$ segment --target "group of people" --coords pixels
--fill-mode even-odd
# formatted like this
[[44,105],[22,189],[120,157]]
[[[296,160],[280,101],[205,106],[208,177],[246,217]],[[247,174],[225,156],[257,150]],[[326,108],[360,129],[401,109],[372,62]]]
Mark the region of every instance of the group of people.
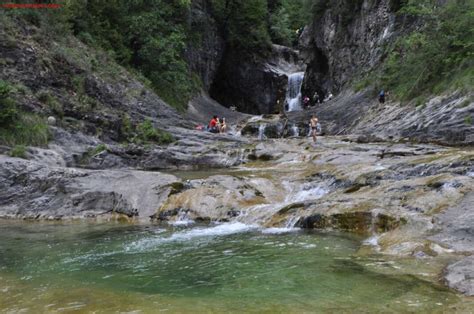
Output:
[[207,127],[207,131],[208,131],[212,133],[226,133],[227,129],[227,126],[225,118],[218,118],[217,114],[216,116],[215,114],[210,121]]
[[318,104],[322,104],[322,103],[330,100],[333,98],[333,94],[330,92],[328,92],[327,97],[323,99],[318,93],[319,92],[315,92],[312,98],[312,103],[310,97],[306,96],[303,97],[303,108],[306,109],[310,108],[311,106],[315,106]]

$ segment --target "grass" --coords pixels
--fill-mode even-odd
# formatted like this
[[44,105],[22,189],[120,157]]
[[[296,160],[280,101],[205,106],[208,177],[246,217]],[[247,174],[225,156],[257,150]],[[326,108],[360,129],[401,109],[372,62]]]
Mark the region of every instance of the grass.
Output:
[[14,124],[7,128],[0,127],[0,144],[10,146],[23,145],[30,146],[46,146],[50,138],[49,130],[44,118],[38,115],[29,113],[21,112],[19,115],[18,119]]
[[64,110],[63,106],[50,92],[46,91],[41,91],[38,95],[38,99],[50,109],[52,113],[60,117],[61,118],[63,118],[64,114]]
[[474,124],[473,123],[473,121],[472,116],[466,116],[464,120],[465,124],[470,125]]
[[151,120],[146,118],[145,121],[141,123],[137,126],[137,134],[132,141],[143,144],[150,143],[157,143],[162,145],[166,145],[171,143],[175,141],[172,135],[168,132],[155,128]]
[[26,147],[23,145],[15,145],[9,152],[9,156],[14,157],[20,158],[27,159],[26,152]]

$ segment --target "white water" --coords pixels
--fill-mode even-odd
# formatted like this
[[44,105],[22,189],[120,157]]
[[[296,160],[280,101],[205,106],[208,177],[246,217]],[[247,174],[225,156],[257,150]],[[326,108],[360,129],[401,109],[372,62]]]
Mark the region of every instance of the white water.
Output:
[[188,226],[195,223],[195,221],[191,219],[190,219],[185,211],[180,211],[176,220],[177,221],[169,222],[170,225],[177,226]]
[[292,136],[298,137],[299,135],[299,130],[297,126],[295,125],[293,125],[291,129],[292,131]]
[[288,106],[288,111],[293,111],[302,110],[301,101],[302,98],[301,89],[304,77],[304,72],[298,72],[292,74],[288,76],[288,84],[286,96],[286,100],[285,101]]
[[259,140],[263,140],[266,139],[265,132],[266,125],[264,124],[260,124],[259,127],[259,131],[258,138]]
[[[306,183],[307,184],[293,184],[289,182],[283,182],[283,185],[287,191],[287,196],[283,201],[274,203],[254,205],[242,210],[241,215],[235,218],[238,221],[247,224],[253,224],[257,223],[263,225],[267,222],[280,210],[287,205],[318,199],[328,193],[328,190],[318,185]],[[296,216],[290,216],[282,228],[272,228],[264,232],[279,233],[293,231],[293,228],[300,218],[297,214]]]
[[176,242],[187,242],[196,238],[209,238],[247,232],[259,229],[259,226],[246,224],[238,222],[228,223],[217,225],[213,227],[196,228],[188,230],[173,233],[171,236],[167,237],[157,236],[138,240],[124,246],[124,252],[139,252],[148,251],[165,243]]

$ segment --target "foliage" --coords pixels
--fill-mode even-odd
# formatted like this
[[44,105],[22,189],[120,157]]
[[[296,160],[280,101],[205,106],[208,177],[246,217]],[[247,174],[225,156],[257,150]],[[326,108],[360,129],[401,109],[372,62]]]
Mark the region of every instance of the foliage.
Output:
[[264,54],[268,51],[270,42],[290,46],[295,44],[300,33],[298,31],[311,22],[314,3],[319,2],[315,0],[255,0],[251,1],[241,0],[211,0],[215,18],[223,32],[225,41],[232,49],[236,49],[246,53],[255,54]]
[[27,159],[26,151],[26,147],[23,145],[15,145],[9,152],[9,156],[14,157],[20,158]]
[[450,88],[461,89],[466,89],[474,83],[473,63],[474,49],[474,5],[473,1],[455,0],[450,0],[443,6],[437,6],[435,1],[428,0],[418,1],[409,0],[399,11],[404,14],[415,15],[425,20],[425,27],[399,39],[390,50],[381,79],[383,86],[401,99],[412,99],[421,94],[436,93]]
[[161,144],[169,144],[175,141],[171,134],[165,131],[158,129],[154,127],[152,122],[149,118],[144,121],[137,126],[137,135],[135,141],[143,143],[155,142]]
[[3,127],[0,127],[0,144],[9,146],[20,145],[46,146],[49,140],[49,134],[48,127],[43,118],[37,115],[23,112],[20,113],[19,117],[13,125],[7,128]]
[[89,44],[95,44],[102,47],[119,62],[124,65],[134,67],[144,74],[151,82],[154,89],[170,104],[181,110],[186,108],[188,100],[196,90],[195,82],[183,56],[188,34],[186,19],[190,1],[186,0],[151,0],[120,1],[116,0],[112,4],[108,2],[76,1],[70,4],[69,8],[73,32]]
[[473,123],[473,119],[472,116],[466,116],[464,120],[465,124],[470,125],[474,124]]
[[14,100],[9,96],[12,91],[12,86],[6,82],[0,79],[0,128],[9,128],[14,124],[17,119],[19,115],[18,109],[16,107]]
[[4,81],[0,81],[0,144],[9,146],[22,145],[28,145],[43,146],[48,143],[49,137],[48,127],[45,122],[44,119],[35,114],[23,112],[17,108],[15,101],[11,98],[11,94],[15,92],[10,84]]
[[94,156],[104,151],[108,151],[106,150],[108,149],[106,145],[102,143],[102,144],[97,145],[94,149],[92,149],[89,153],[90,156]]
[[269,48],[270,40],[267,27],[267,0],[211,0],[214,16],[221,28],[226,42],[232,49],[236,49],[245,52],[251,52],[259,54],[266,52]]
[[64,116],[64,111],[63,106],[51,93],[46,91],[43,91],[38,94],[38,99],[44,104],[55,114],[61,118]]

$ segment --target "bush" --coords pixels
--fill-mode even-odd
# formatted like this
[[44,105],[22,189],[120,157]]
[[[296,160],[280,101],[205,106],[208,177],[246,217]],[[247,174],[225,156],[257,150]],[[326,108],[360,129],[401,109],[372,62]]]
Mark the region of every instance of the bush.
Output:
[[0,128],[8,128],[12,126],[18,118],[19,113],[14,100],[10,96],[12,89],[11,85],[4,81],[0,79]]
[[9,146],[22,145],[27,145],[44,146],[48,143],[49,137],[48,127],[43,118],[35,114],[23,112],[18,109],[15,102],[10,96],[14,91],[11,85],[4,81],[0,81],[0,144]]
[[20,158],[27,159],[26,152],[26,147],[23,145],[15,145],[9,152],[9,156],[14,157]]
[[23,112],[21,112],[16,122],[11,126],[7,128],[1,127],[0,130],[0,144],[11,146],[19,145],[46,146],[49,140],[49,129],[43,118],[37,115]]
[[63,118],[64,114],[64,110],[63,106],[51,93],[46,91],[43,91],[38,94],[38,99],[50,109],[52,113],[60,117],[61,118]]
[[474,124],[473,123],[473,121],[472,116],[467,116],[464,120],[465,124],[470,125]]
[[160,144],[168,144],[173,143],[174,139],[171,134],[165,131],[158,129],[154,127],[152,122],[149,118],[144,121],[137,126],[137,135],[135,141],[141,143],[145,143],[154,142]]
[[390,90],[402,100],[408,100],[424,94],[436,94],[448,89],[468,89],[473,80],[474,74],[472,70],[473,65],[474,19],[474,5],[473,1],[450,0],[444,5],[437,5],[435,1],[424,0],[420,1],[409,0],[400,10],[401,14],[415,15],[424,20],[424,27],[401,38],[391,47],[382,76],[382,81],[386,89]]

